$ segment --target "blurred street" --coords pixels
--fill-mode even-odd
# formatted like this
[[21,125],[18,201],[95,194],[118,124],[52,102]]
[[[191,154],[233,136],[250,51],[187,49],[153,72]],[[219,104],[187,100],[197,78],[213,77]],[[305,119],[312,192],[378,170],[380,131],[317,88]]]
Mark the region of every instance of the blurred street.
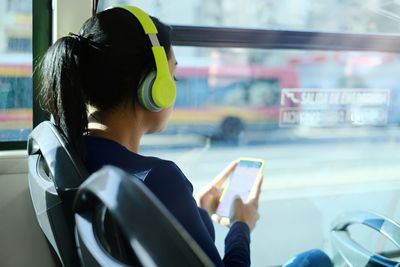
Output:
[[[281,138],[280,142],[250,143],[246,145],[228,146],[207,144],[184,149],[144,149],[142,153],[157,156],[175,161],[191,181],[196,191],[206,184],[232,160],[242,156],[259,157],[266,160],[265,174],[259,210],[261,217],[252,235],[252,266],[275,266],[281,264],[296,254],[305,250],[318,247],[332,255],[329,237],[332,221],[344,212],[356,210],[371,210],[388,216],[400,220],[400,208],[398,204],[400,197],[400,136],[397,129],[385,132],[381,129],[364,133],[355,131],[356,138],[332,131],[330,137],[327,131],[309,133],[302,131],[303,138],[298,132],[297,139],[287,139]],[[357,231],[360,242],[368,248],[377,251],[389,250],[393,247],[362,229]],[[223,255],[223,241],[228,229],[215,224],[217,235],[217,245]]]

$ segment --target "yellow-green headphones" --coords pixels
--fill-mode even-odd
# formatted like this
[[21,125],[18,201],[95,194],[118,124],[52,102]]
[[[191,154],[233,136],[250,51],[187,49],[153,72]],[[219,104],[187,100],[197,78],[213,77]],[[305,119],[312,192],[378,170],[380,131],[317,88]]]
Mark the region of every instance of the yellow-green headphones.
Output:
[[157,35],[158,32],[156,27],[149,15],[138,7],[130,6],[115,7],[118,8],[122,8],[133,14],[138,20],[142,26],[146,35],[148,36],[152,45],[152,50],[154,57],[156,66],[156,70],[151,72],[144,77],[139,85],[138,92],[138,98],[140,103],[148,110],[156,112],[169,107],[174,104],[176,96],[176,86],[170,74],[168,62],[164,47],[160,45]]

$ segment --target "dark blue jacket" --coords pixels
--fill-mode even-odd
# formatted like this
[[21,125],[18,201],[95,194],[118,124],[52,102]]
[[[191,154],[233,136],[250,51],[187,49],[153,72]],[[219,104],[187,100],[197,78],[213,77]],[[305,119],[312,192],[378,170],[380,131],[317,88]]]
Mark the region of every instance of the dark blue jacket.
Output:
[[225,239],[225,254],[222,261],[214,243],[215,239],[215,232],[211,219],[206,211],[198,207],[193,196],[193,186],[176,164],[171,161],[164,160],[154,157],[146,157],[132,152],[116,142],[106,139],[90,136],[85,137],[86,151],[86,158],[85,162],[88,169],[89,173],[93,173],[105,165],[114,165],[130,173],[135,177],[141,180],[159,199],[165,206],[176,218],[215,264],[217,266],[250,266],[250,233],[249,228],[245,223],[237,222],[232,225]]

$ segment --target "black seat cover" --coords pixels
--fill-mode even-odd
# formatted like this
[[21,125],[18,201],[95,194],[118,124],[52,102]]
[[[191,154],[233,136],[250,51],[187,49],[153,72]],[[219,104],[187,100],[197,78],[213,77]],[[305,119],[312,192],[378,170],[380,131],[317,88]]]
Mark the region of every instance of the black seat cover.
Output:
[[[189,266],[193,267],[202,266],[213,266],[212,262],[179,223],[166,209],[144,184],[118,168],[110,166],[105,166],[87,179],[81,186],[77,194],[75,207],[76,233],[81,252],[82,261],[85,266],[173,266]],[[107,239],[104,235],[105,211],[108,211],[121,232],[131,254],[135,255],[135,261],[123,263],[108,253],[102,240]]]
[[67,141],[54,124],[48,121],[45,121],[38,125],[31,133],[28,140],[29,187],[33,204],[39,224],[41,228],[63,264],[63,266],[79,266],[79,259],[74,238],[74,222],[72,208],[73,201],[78,187],[88,175],[82,161],[71,147]]

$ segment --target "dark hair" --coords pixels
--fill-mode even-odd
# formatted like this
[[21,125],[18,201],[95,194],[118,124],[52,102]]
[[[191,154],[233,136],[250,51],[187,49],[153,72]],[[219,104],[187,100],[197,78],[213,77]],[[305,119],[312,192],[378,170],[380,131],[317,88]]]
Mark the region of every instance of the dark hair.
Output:
[[[87,129],[88,124],[87,109],[87,103],[102,111],[107,111],[124,104],[133,104],[137,94],[137,87],[142,77],[156,67],[152,53],[150,40],[144,33],[142,26],[133,14],[123,8],[112,8],[99,13],[86,21],[80,31],[79,35],[72,35],[60,38],[46,53],[40,65],[39,70],[42,82],[40,95],[42,108],[53,115],[56,125],[60,127],[67,138],[81,154],[83,135]],[[170,38],[171,28],[155,18],[151,17],[158,30],[158,39],[168,55],[171,47],[171,42]]]

